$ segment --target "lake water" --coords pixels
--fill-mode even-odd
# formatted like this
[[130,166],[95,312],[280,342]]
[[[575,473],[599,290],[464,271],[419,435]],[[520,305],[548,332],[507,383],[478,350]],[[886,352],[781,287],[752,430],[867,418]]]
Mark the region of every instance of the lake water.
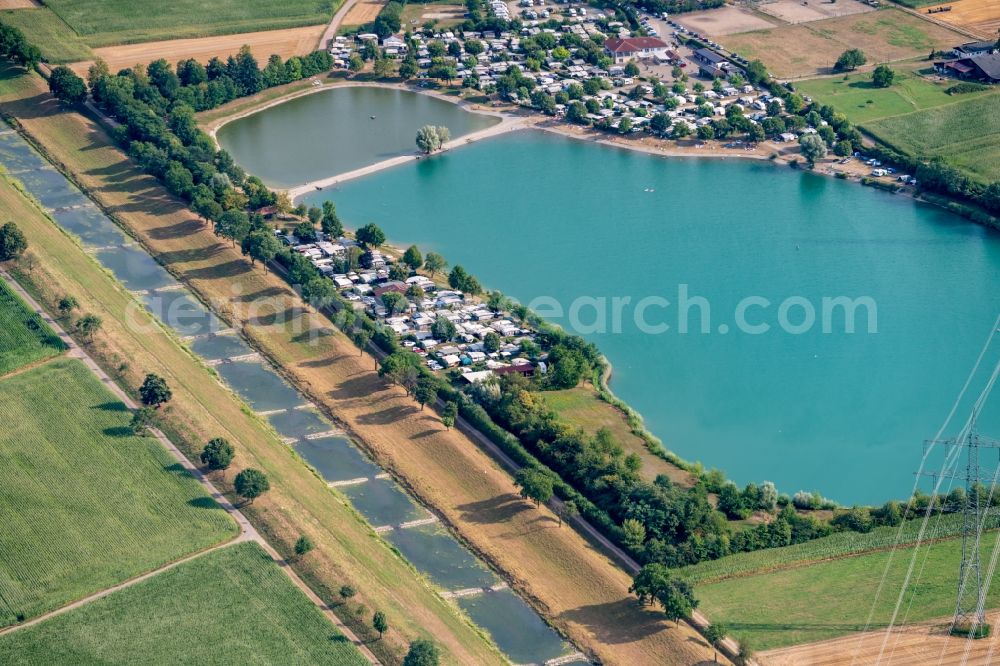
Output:
[[[596,342],[614,366],[613,390],[642,413],[650,429],[683,458],[721,469],[738,482],[773,480],[782,491],[817,490],[841,502],[878,502],[910,493],[924,438],[932,437],[946,415],[1000,308],[1000,235],[929,206],[839,180],[754,161],[662,158],[536,132],[522,132],[488,140],[307,195],[309,205],[331,198],[350,228],[375,221],[399,247],[414,243],[464,265],[486,285],[539,308],[540,313]],[[823,298],[865,299],[855,313],[855,333],[847,334],[842,307],[823,315]],[[986,434],[1000,434],[1000,409],[988,408],[980,419]],[[278,150],[281,158],[315,165],[315,151]],[[286,127],[285,106],[265,110],[271,127]],[[740,304],[747,324],[769,326],[768,333],[750,334],[737,324]],[[796,329],[811,308],[817,320],[805,333]],[[333,175],[336,170],[323,167],[302,176],[308,180]],[[251,173],[267,165],[244,161]],[[223,142],[235,154],[244,147]],[[603,301],[606,315],[594,314]]]
[[416,130],[427,124],[447,126],[454,138],[489,127],[500,121],[496,117],[469,113],[449,102],[407,91],[374,87],[334,88],[294,99],[281,105],[227,124],[218,131],[218,140],[237,162],[271,185],[285,187],[302,184],[323,176],[350,171],[378,161],[414,152]]

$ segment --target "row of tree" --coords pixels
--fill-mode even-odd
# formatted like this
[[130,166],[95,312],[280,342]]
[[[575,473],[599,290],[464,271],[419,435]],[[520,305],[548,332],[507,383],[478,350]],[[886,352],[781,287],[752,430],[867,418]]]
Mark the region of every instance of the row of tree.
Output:
[[8,59],[20,66],[27,68],[32,68],[42,60],[42,55],[40,51],[35,45],[28,42],[21,30],[0,21],[0,57]]

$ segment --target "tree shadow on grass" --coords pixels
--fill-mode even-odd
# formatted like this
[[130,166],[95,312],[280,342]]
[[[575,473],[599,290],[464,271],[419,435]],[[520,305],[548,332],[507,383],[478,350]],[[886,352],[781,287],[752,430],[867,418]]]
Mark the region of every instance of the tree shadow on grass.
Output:
[[225,263],[196,269],[192,269],[185,271],[184,276],[187,279],[214,279],[235,277],[250,272],[251,267],[248,262],[241,259],[236,259]]
[[194,498],[188,501],[188,505],[196,508],[205,509],[216,509],[220,508],[217,502],[210,497],[203,496]]
[[[616,601],[599,604],[588,605],[565,611],[558,616],[560,620],[581,624],[591,631],[599,641],[610,644],[629,643],[641,640],[663,631],[678,631],[674,624],[666,619],[665,615],[659,610],[650,606],[644,606],[636,599],[624,598]],[[707,642],[699,641],[706,646]]]
[[103,411],[116,412],[127,412],[131,410],[123,403],[119,401],[110,401],[93,406],[92,409],[98,409]]
[[104,435],[109,436],[107,437],[121,438],[133,436],[132,430],[126,426],[107,427],[102,431]]
[[151,238],[160,240],[175,239],[193,235],[201,231],[205,226],[203,222],[199,219],[191,218],[183,222],[163,227],[153,229],[148,232]]
[[491,524],[509,521],[523,512],[533,510],[533,506],[514,494],[504,494],[482,501],[464,504],[457,507],[462,513],[463,520],[480,524]]
[[357,419],[359,423],[367,425],[387,425],[404,419],[419,411],[415,406],[407,405],[399,405],[359,416]]
[[374,381],[369,373],[365,373],[364,375],[343,381],[333,390],[328,393],[331,398],[342,400],[356,399],[360,397],[367,396],[375,392],[384,390],[385,386],[379,381]]

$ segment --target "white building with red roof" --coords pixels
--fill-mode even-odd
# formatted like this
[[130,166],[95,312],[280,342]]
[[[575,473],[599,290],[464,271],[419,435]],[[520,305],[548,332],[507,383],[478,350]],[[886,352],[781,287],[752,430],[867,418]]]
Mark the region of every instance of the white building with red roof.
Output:
[[666,43],[657,38],[649,37],[633,37],[629,38],[618,38],[608,39],[603,46],[616,63],[622,63],[633,59],[652,58],[666,55],[668,47]]

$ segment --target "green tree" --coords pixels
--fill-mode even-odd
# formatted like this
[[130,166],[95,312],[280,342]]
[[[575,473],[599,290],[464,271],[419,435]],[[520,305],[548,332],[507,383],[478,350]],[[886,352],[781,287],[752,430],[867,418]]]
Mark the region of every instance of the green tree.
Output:
[[456,336],[457,330],[456,325],[446,317],[439,315],[432,324],[430,330],[435,339],[439,341],[450,341]]
[[372,336],[371,332],[363,328],[357,328],[350,337],[354,343],[360,350],[360,354],[362,356],[370,341]]
[[502,344],[502,339],[496,331],[488,331],[483,339],[484,350],[488,353],[498,352]]
[[850,140],[841,139],[834,145],[834,154],[841,157],[847,157],[853,155],[854,148]]
[[296,541],[294,545],[294,551],[295,559],[299,560],[314,549],[314,545],[312,541],[308,536],[302,535]]
[[383,304],[386,308],[391,316],[397,315],[408,307],[408,301],[404,295],[394,291],[389,291],[382,294],[381,299]]
[[433,377],[424,375],[419,378],[414,392],[414,397],[421,407],[422,412],[426,404],[435,402],[437,398],[437,384]]
[[853,48],[844,51],[839,57],[834,66],[834,71],[852,71],[865,64],[867,60],[865,54],[859,49]]
[[358,229],[355,235],[356,239],[367,247],[374,249],[379,247],[386,242],[386,237],[384,233],[378,226],[373,223],[369,223]]
[[891,86],[894,80],[895,72],[888,65],[880,64],[874,69],[872,76],[872,81],[874,86],[880,88],[886,88]]
[[68,316],[74,309],[78,307],[78,301],[73,296],[67,295],[60,299],[57,306],[62,316]]
[[352,53],[349,58],[349,70],[352,72],[360,72],[364,67],[364,59],[357,53]]
[[432,278],[438,272],[444,270],[448,265],[444,258],[440,254],[433,252],[428,252],[424,259],[424,269],[428,271]]
[[165,379],[153,373],[148,373],[139,389],[140,398],[145,405],[158,408],[172,398],[172,392]]
[[629,61],[625,66],[624,71],[625,75],[629,77],[635,77],[639,76],[640,72],[638,65],[635,61]]
[[826,144],[820,136],[816,134],[805,134],[800,137],[799,143],[802,154],[806,158],[810,165],[815,164],[816,161],[826,156],[827,152],[827,148]]
[[411,245],[404,253],[402,259],[403,263],[410,267],[414,271],[421,267],[423,263],[423,258],[417,246]]
[[333,238],[340,238],[343,234],[343,227],[336,211],[334,203],[330,201],[324,201],[322,207],[321,228],[324,233]]
[[264,268],[264,272],[267,273],[267,263],[273,259],[281,249],[280,243],[270,231],[262,229],[250,233],[243,241],[243,255],[250,255],[252,266],[259,260]]
[[28,247],[27,241],[23,233],[14,222],[9,222],[0,227],[0,261],[7,261],[20,257]]
[[346,601],[351,598],[355,596],[356,592],[352,586],[346,584],[341,586],[338,592],[342,599]]
[[75,329],[83,338],[90,339],[100,328],[102,324],[101,318],[93,314],[86,314],[76,322]]
[[522,498],[534,501],[536,506],[540,506],[541,503],[550,501],[554,491],[552,478],[548,475],[533,468],[524,467],[515,474],[515,483],[520,490],[520,494]]
[[211,471],[220,471],[224,473],[230,466],[234,457],[234,448],[225,438],[213,438],[204,447],[200,455],[201,462]]
[[444,426],[449,430],[455,425],[458,414],[458,404],[452,401],[448,401],[444,406],[441,419]]
[[324,277],[314,276],[307,281],[301,288],[302,298],[318,309],[322,309],[326,307],[336,299],[336,288],[330,280]]
[[133,412],[131,421],[129,427],[130,432],[134,435],[139,436],[144,434],[148,428],[152,427],[155,420],[155,409],[148,406],[143,406]]
[[65,66],[58,66],[53,68],[49,78],[49,88],[51,93],[61,102],[70,106],[80,106],[87,98],[87,88],[85,82],[69,68]]
[[632,518],[628,518],[623,521],[622,526],[623,538],[626,545],[633,550],[637,551],[642,548],[646,538],[646,530],[644,525],[639,520]]
[[241,471],[236,477],[234,483],[234,487],[237,494],[252,504],[255,499],[267,492],[270,488],[269,481],[265,473],[254,468],[248,468]]
[[382,611],[376,611],[373,616],[372,623],[373,628],[379,633],[380,640],[389,627],[386,616]]
[[666,565],[658,562],[647,564],[636,574],[628,592],[635,594],[642,604],[647,604],[655,600],[670,584],[672,580],[670,572]]
[[727,629],[723,624],[714,623],[705,627],[702,633],[708,642],[713,646],[718,647],[724,639],[727,633]]
[[216,221],[215,232],[222,237],[230,239],[235,247],[238,242],[242,242],[250,230],[250,223],[248,215],[243,211],[235,209],[230,209],[224,211],[220,218]]
[[403,666],[438,666],[440,662],[440,654],[438,648],[433,642],[423,639],[418,639],[411,644],[403,662]]

